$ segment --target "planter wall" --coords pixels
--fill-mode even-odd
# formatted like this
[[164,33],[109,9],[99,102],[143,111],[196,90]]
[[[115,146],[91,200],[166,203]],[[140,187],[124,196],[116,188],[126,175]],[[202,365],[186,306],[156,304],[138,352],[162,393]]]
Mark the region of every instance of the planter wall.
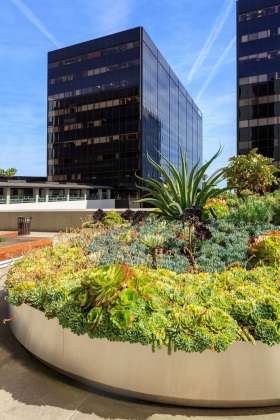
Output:
[[208,351],[201,354],[178,352],[168,355],[166,348],[153,353],[151,348],[136,344],[113,342],[103,339],[91,339],[86,336],[78,336],[61,327],[56,320],[47,320],[43,313],[26,305],[19,307],[10,306],[11,314],[14,319],[11,324],[13,333],[20,343],[35,356],[60,371],[83,382],[120,394],[158,402],[205,407],[256,407],[280,405],[280,345],[270,348],[260,343],[255,346],[247,343],[235,343],[227,352],[220,354]]

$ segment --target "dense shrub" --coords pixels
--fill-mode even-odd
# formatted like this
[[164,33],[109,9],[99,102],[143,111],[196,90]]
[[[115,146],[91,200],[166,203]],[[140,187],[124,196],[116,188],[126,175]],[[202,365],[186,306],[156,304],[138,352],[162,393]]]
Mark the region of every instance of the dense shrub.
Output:
[[152,267],[154,258],[153,253],[153,247],[151,244],[151,240],[160,236],[161,240],[160,245],[157,241],[156,251],[157,267],[163,268],[179,272],[183,272],[187,270],[189,266],[189,262],[181,252],[181,247],[187,241],[179,235],[182,234],[182,224],[177,222],[173,223],[158,219],[155,217],[150,217],[142,224],[137,224],[133,226],[127,225],[112,228],[101,233],[99,236],[95,237],[89,249],[92,259],[98,267],[110,264],[127,264],[132,266],[145,265]]
[[259,193],[264,194],[265,192],[270,191],[273,186],[279,185],[279,181],[275,175],[280,172],[273,164],[273,159],[269,158],[257,153],[257,149],[253,149],[247,155],[241,155],[230,158],[229,164],[225,169],[225,173],[228,183],[229,188],[234,189],[240,194],[247,190],[253,193]]
[[268,232],[260,237],[256,238],[250,247],[249,251],[252,257],[252,261],[255,263],[270,265],[280,265],[280,231],[276,231],[272,232]]
[[[54,266],[49,282],[30,281],[28,266],[28,257],[13,269],[8,278],[9,302],[16,304],[25,302],[44,311],[48,317],[57,317],[61,325],[77,334],[87,334],[91,337],[105,338],[112,340],[150,345],[155,349],[165,345],[170,350],[182,350],[188,352],[203,352],[206,348],[220,352],[225,350],[236,341],[252,341],[259,340],[269,345],[280,344],[280,316],[279,273],[276,268],[260,268],[249,271],[237,268],[218,274],[177,274],[164,270],[153,270],[145,268],[133,268],[126,266],[111,266],[98,269],[83,269],[73,272],[70,266],[58,278]],[[43,251],[41,258],[45,261],[46,256]],[[16,275],[21,271],[21,276]]]
[[105,216],[102,221],[103,224],[107,226],[109,226],[122,225],[124,222],[123,218],[121,216],[118,212],[114,211],[109,211],[107,212],[106,212]]
[[265,199],[266,203],[270,206],[272,214],[272,223],[275,225],[280,225],[280,190],[276,190],[273,194],[267,194],[264,199]]
[[247,260],[247,253],[250,235],[248,231],[245,227],[237,229],[235,225],[224,221],[225,222],[218,222],[209,228],[212,234],[211,239],[202,243],[197,260],[200,270],[210,272],[222,271],[227,267],[234,264],[238,264],[245,267]]
[[244,201],[240,199],[239,206],[233,209],[226,219],[236,224],[267,224],[272,222],[273,216],[273,211],[272,207],[264,198],[257,196],[249,196]]
[[224,199],[211,199],[213,200],[208,200],[208,201],[204,207],[203,212],[203,217],[206,219],[221,219],[226,217],[229,213],[229,208],[226,200]]

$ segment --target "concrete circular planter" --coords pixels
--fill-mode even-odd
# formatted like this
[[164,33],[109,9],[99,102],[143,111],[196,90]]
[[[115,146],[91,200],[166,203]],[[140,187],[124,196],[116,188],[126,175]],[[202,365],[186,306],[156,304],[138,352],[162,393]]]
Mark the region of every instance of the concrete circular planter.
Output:
[[223,354],[208,351],[201,354],[178,352],[168,355],[167,350],[163,349],[153,353],[151,348],[136,344],[113,342],[103,339],[91,339],[87,336],[78,336],[61,327],[55,319],[49,320],[39,311],[26,305],[10,308],[13,319],[11,326],[13,333],[20,343],[36,357],[56,369],[85,383],[100,387],[118,394],[154,401],[181,405],[205,407],[255,407],[280,405],[280,345],[270,348],[260,343],[255,346],[247,343],[235,343]]

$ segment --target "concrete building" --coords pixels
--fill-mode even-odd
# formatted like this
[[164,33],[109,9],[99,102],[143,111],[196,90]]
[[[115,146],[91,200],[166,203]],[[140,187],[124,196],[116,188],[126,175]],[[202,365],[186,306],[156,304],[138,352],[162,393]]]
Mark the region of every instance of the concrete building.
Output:
[[27,209],[81,209],[86,208],[115,207],[114,200],[111,199],[111,187],[94,186],[72,183],[66,183],[44,182],[42,178],[31,177],[27,180],[22,177],[16,177],[12,178],[0,178],[0,211],[7,208],[20,210]]

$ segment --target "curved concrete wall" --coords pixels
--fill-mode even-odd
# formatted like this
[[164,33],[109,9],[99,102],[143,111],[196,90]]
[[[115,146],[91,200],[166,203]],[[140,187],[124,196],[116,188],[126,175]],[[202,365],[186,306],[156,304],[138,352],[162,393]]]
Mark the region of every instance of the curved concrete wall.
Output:
[[77,336],[61,327],[56,320],[47,320],[44,314],[26,305],[19,307],[11,307],[11,315],[14,319],[11,324],[13,333],[23,346],[41,360],[68,375],[88,384],[93,384],[120,394],[154,401],[193,406],[208,407],[254,407],[280,405],[280,345],[270,348],[260,343],[255,346],[247,343],[235,343],[226,353],[219,354],[209,351],[200,354],[180,352],[168,356],[166,348],[153,353],[151,348],[136,344],[110,342],[104,339],[91,339],[86,336]]

